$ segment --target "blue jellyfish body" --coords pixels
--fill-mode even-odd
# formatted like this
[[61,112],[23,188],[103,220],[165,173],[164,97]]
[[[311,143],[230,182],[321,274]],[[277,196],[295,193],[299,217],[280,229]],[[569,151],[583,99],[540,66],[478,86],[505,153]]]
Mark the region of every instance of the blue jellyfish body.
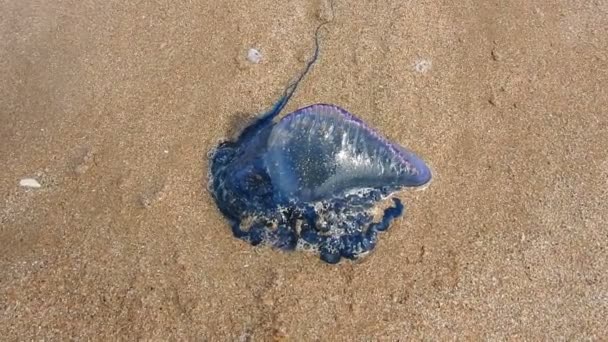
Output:
[[314,55],[299,78],[288,87],[283,95],[270,111],[259,117],[234,140],[221,143],[210,155],[210,190],[219,209],[230,222],[235,236],[254,245],[266,244],[285,250],[303,249],[318,252],[322,260],[336,264],[341,258],[356,259],[373,249],[377,241],[378,233],[387,229],[392,220],[402,215],[404,207],[399,199],[393,197],[393,206],[385,208],[378,219],[374,221],[379,203],[393,193],[405,187],[422,186],[431,180],[431,172],[422,160],[406,149],[387,140],[347,111],[334,105],[316,104],[297,110],[278,121],[274,121],[318,56],[318,38]]

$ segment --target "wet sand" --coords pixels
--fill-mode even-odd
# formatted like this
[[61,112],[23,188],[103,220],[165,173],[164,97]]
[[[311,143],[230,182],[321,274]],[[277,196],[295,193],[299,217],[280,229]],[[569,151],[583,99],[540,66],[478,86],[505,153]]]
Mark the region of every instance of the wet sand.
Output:
[[[0,313],[0,334],[3,340],[127,339],[184,340],[382,340],[429,339],[608,339],[608,151],[608,4],[604,1],[517,1],[335,2],[333,20],[323,33],[321,57],[284,112],[317,102],[335,103],[358,115],[390,138],[417,152],[433,167],[435,179],[427,190],[404,193],[407,214],[383,234],[375,252],[361,262],[328,266],[312,255],[253,248],[233,237],[206,190],[207,152],[245,120],[271,106],[311,54],[313,33],[320,20],[332,17],[324,1],[289,1],[277,6],[275,1],[182,1],[132,2],[0,0]],[[20,178],[36,177],[42,188],[29,190],[19,187]],[[246,61],[248,48],[258,48],[264,57],[259,65]]]

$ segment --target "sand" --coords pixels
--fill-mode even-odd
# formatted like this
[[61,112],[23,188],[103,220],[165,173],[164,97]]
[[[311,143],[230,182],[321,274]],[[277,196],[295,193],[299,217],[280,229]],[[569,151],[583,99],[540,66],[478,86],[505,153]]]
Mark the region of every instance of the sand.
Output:
[[[419,153],[433,168],[435,179],[425,191],[408,191],[402,196],[408,212],[383,235],[375,252],[361,262],[326,265],[313,255],[254,248],[234,238],[207,191],[207,152],[247,119],[269,108],[312,53],[312,35],[320,20],[333,18],[326,1],[74,1],[0,0],[0,334],[2,340],[242,340],[334,341],[445,339],[480,340],[608,339],[608,288],[608,1],[335,1],[333,20],[323,32],[321,58],[287,107],[286,112],[317,102],[336,103],[357,115],[390,138]],[[247,51],[254,47],[263,55],[259,64],[247,62]],[[41,188],[19,187],[22,178],[36,178]]]

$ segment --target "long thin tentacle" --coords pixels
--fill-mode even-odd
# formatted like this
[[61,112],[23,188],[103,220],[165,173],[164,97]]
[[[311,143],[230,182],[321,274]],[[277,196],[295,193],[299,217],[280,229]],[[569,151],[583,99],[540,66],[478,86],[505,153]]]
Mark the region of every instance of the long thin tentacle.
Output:
[[271,120],[275,118],[281,111],[292,97],[301,81],[302,81],[309,72],[318,59],[320,50],[320,31],[327,22],[322,22],[317,28],[315,32],[315,43],[313,56],[308,60],[303,70],[295,80],[288,85],[279,99],[268,112],[263,115],[259,120]]
[[263,127],[271,123],[274,118],[279,115],[282,110],[287,104],[295,92],[300,83],[310,71],[313,65],[317,62],[320,52],[320,35],[321,29],[329,22],[325,21],[316,28],[314,43],[314,52],[312,57],[307,62],[303,70],[295,80],[291,81],[289,85],[285,89],[283,93],[278,100],[272,107],[271,109],[258,117],[253,123],[243,130],[238,140],[245,140],[251,135],[256,133]]

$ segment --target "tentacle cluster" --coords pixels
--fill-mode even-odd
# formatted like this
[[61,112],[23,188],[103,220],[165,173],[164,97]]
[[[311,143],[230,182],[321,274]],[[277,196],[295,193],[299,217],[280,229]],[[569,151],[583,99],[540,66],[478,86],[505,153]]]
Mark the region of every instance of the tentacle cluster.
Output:
[[305,250],[318,253],[323,261],[330,263],[338,263],[342,257],[354,260],[372,250],[376,245],[378,234],[388,229],[392,220],[402,215],[404,207],[399,199],[393,197],[393,206],[385,209],[380,220],[374,221],[374,207],[390,193],[392,189],[361,189],[355,193],[310,203],[299,203],[293,202],[279,203],[274,200],[272,183],[263,167],[253,162],[244,167],[234,161],[243,154],[240,145],[226,144],[217,149],[212,156],[212,168],[211,191],[221,211],[231,222],[233,234],[255,246],[260,245],[267,245],[287,251],[296,250]]

